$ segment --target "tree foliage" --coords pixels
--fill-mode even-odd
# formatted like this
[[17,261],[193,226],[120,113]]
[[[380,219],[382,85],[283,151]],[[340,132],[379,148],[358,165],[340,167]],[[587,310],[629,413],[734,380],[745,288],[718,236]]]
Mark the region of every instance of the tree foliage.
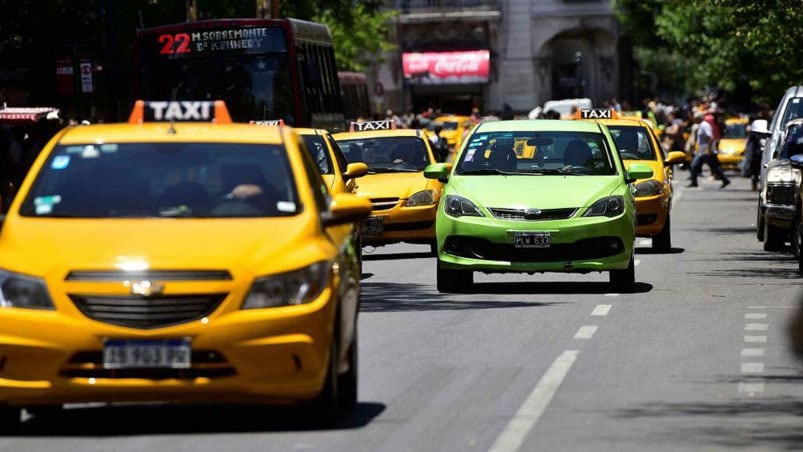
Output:
[[[674,88],[689,94],[696,89],[720,88],[733,97],[758,102],[775,101],[788,86],[803,82],[803,48],[795,38],[799,33],[799,25],[803,19],[803,2],[799,0],[671,0],[614,0],[614,7],[627,34],[633,38],[640,68],[650,70],[649,76],[663,81],[667,74],[660,73],[661,67],[672,73]],[[688,72],[684,74],[676,74],[679,67]]]

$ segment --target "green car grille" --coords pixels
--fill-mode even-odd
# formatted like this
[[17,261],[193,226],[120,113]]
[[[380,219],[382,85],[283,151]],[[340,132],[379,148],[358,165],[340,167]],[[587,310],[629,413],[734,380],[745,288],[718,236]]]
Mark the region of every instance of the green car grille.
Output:
[[476,259],[516,262],[543,262],[583,260],[603,258],[617,255],[625,251],[624,243],[620,237],[612,236],[607,236],[584,239],[569,243],[553,244],[547,248],[518,248],[511,244],[502,244],[479,238],[466,236],[448,236],[444,245],[444,251],[455,256]]
[[516,209],[494,208],[488,208],[495,218],[510,220],[529,220],[533,221],[544,220],[554,220],[571,218],[577,212],[578,208],[544,209]]

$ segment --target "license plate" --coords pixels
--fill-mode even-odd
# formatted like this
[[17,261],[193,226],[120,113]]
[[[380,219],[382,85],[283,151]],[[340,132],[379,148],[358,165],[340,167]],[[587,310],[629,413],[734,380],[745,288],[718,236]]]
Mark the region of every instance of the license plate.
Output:
[[361,230],[362,237],[374,238],[381,237],[383,230],[383,217],[370,217],[364,220]]
[[103,367],[109,369],[140,368],[189,368],[191,364],[191,351],[190,338],[182,339],[154,340],[108,340],[104,341],[103,360]]
[[514,247],[519,248],[549,248],[551,245],[551,234],[548,232],[513,232],[513,239]]

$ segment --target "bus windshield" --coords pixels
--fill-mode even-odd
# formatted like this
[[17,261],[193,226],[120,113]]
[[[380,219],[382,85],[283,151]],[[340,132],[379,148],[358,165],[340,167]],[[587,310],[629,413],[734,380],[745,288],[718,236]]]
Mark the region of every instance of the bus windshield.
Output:
[[152,99],[193,100],[225,100],[233,119],[239,121],[282,119],[289,123],[293,123],[293,99],[287,57],[285,53],[272,53],[258,56],[231,56],[211,58],[166,60],[142,69],[140,73],[140,89]]

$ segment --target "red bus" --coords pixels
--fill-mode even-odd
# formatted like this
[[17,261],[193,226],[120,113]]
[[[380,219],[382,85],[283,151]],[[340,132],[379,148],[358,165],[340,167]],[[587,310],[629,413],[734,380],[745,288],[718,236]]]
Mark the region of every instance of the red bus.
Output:
[[339,71],[338,74],[343,101],[345,118],[347,123],[361,119],[365,120],[371,118],[371,101],[368,89],[367,78],[366,74],[362,72]]
[[234,121],[242,122],[281,119],[292,126],[322,128],[334,131],[343,129],[345,121],[331,33],[327,25],[289,18],[285,19],[217,19],[178,23],[139,30],[136,35],[135,92],[138,99],[199,100],[225,100]]

